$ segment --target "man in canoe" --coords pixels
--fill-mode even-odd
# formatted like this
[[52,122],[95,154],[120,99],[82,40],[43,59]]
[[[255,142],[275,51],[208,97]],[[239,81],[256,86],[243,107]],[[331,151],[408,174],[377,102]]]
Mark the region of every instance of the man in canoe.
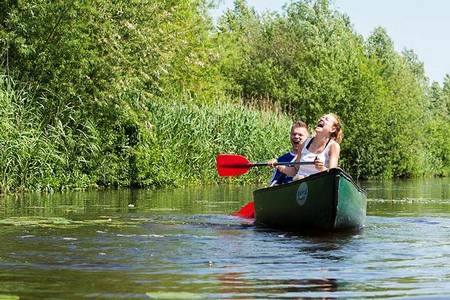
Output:
[[337,167],[340,153],[340,143],[343,137],[343,130],[339,118],[334,114],[330,113],[321,117],[317,123],[313,137],[307,139],[299,151],[300,155],[297,155],[295,162],[314,162],[314,164],[297,165],[289,166],[281,165],[275,166],[273,160],[269,165],[272,167],[276,167],[278,171],[293,177],[293,180],[298,180],[310,175],[333,168]]
[[[277,160],[274,159],[268,162],[271,164],[277,162],[289,162],[294,161],[297,155],[298,151],[303,145],[309,135],[308,127],[305,123],[301,121],[297,121],[291,126],[290,137],[290,141],[292,148],[290,152],[286,153],[278,158]],[[270,186],[272,186],[291,182],[294,178],[283,173],[279,170],[275,168],[270,182]]]

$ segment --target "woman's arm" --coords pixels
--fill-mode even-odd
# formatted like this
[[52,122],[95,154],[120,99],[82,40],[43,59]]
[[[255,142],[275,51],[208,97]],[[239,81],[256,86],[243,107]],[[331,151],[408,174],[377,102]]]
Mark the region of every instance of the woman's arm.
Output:
[[329,154],[328,152],[329,158],[329,165],[327,166],[326,167],[324,161],[322,161],[316,158],[315,162],[314,160],[315,167],[319,172],[328,170],[330,168],[334,168],[338,166],[338,162],[340,151],[340,146],[338,143],[334,142],[330,145]]
[[[308,141],[308,139],[300,145],[297,151],[297,155],[295,160],[293,161],[298,162],[302,161],[301,160],[301,154],[303,150],[304,146],[305,148],[306,141]],[[293,177],[297,174],[297,173],[299,169],[300,165],[295,165],[292,167],[291,168],[293,172],[293,175],[289,174],[286,175]]]
[[330,145],[329,154],[329,164],[328,168],[334,168],[338,166],[338,162],[340,153],[340,145],[336,142],[335,142]]

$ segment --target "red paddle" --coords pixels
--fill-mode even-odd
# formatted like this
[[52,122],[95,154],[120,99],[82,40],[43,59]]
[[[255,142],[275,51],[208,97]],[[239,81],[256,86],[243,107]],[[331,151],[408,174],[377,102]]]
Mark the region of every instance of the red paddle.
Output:
[[[262,163],[252,163],[244,157],[240,155],[228,154],[221,154],[217,155],[216,164],[219,176],[235,176],[239,175],[244,174],[251,168],[261,166],[268,166],[268,162]],[[280,165],[295,165],[310,164],[314,164],[314,162],[278,162],[274,164],[275,166]]]
[[254,203],[253,201],[248,203],[243,207],[241,208],[239,212],[232,214],[232,216],[238,216],[236,217],[246,218],[251,219],[249,218],[254,218]]
[[[247,172],[251,167],[264,166],[268,166],[268,163],[252,163],[244,157],[240,155],[228,154],[218,154],[216,161],[217,169],[220,176],[235,176],[243,174]],[[254,202],[249,202],[238,212],[231,215],[245,218],[254,218]],[[274,165],[295,165],[310,164],[314,164],[314,162],[278,162]]]

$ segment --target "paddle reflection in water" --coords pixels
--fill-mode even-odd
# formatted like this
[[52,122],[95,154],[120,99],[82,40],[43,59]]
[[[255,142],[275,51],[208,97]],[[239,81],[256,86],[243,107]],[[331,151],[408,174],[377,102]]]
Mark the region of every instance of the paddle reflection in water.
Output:
[[249,201],[254,187],[220,186],[158,191],[112,191],[92,193],[85,192],[48,195],[28,195],[24,197],[0,198],[0,297],[19,297],[23,299],[177,299],[199,298],[254,299],[343,298],[348,299],[406,297],[437,297],[450,294],[450,235],[450,201],[446,187],[441,181],[434,181],[421,188],[403,183],[386,188],[383,183],[369,182],[363,187],[369,192],[368,216],[365,228],[358,233],[314,236],[255,227],[247,220],[230,216]]

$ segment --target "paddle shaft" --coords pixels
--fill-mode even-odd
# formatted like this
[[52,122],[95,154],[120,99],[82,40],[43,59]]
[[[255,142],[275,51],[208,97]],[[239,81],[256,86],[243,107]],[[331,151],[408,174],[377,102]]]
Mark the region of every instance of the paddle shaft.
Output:
[[[216,165],[218,172],[220,176],[235,176],[243,174],[247,172],[250,168],[254,167],[265,166],[269,166],[268,162],[260,163],[253,163],[249,161],[244,157],[240,155],[228,154],[218,154],[216,161]],[[314,164],[314,162],[277,162],[273,164],[274,166],[283,165],[295,165]]]
[[[268,166],[268,162],[254,163],[248,162],[250,163],[246,163],[226,164],[221,164],[220,167],[225,168],[246,168],[264,166]],[[303,165],[314,164],[314,162],[277,162],[273,164],[274,166],[283,165]]]

